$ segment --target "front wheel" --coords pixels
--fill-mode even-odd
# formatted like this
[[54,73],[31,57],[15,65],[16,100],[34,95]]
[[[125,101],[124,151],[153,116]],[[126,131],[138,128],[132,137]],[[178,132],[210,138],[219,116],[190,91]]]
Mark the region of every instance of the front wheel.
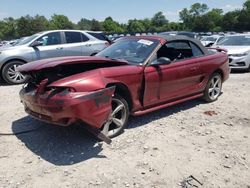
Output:
[[246,71],[249,72],[250,72],[250,63]]
[[3,79],[9,84],[20,84],[25,82],[26,78],[26,76],[25,76],[18,71],[17,72],[17,67],[18,67],[24,64],[23,62],[19,61],[12,61],[8,63],[3,67],[2,74]]
[[204,94],[204,100],[208,102],[212,102],[217,100],[221,93],[222,85],[222,78],[220,74],[218,73],[214,73],[210,78],[205,89]]
[[118,95],[114,95],[112,99],[111,106],[112,104],[112,110],[108,120],[103,126],[101,132],[105,135],[110,138],[112,138],[122,133],[127,123],[129,115],[129,109],[127,101],[122,97]]

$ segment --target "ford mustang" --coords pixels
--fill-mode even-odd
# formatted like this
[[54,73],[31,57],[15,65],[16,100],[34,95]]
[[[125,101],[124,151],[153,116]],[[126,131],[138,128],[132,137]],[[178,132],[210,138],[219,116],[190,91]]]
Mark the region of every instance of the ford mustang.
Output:
[[33,62],[21,66],[17,69],[22,73],[28,76],[27,82],[19,93],[26,112],[32,116],[41,120],[55,124],[64,126],[68,126],[75,123],[80,123],[98,137],[106,142],[111,142],[110,138],[117,136],[123,131],[128,121],[129,115],[137,116],[189,100],[202,97],[208,102],[213,102],[220,96],[223,82],[228,79],[230,71],[228,61],[228,57],[225,51],[219,49],[215,50],[208,50],[197,40],[182,36],[156,36],[125,37],[96,55],[89,57],[68,57],[47,59]]

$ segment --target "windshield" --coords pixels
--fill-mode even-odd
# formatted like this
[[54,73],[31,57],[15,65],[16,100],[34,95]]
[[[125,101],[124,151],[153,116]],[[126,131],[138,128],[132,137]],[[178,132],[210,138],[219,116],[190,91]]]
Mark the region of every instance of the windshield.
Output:
[[215,42],[217,38],[213,37],[205,37],[200,40],[202,41],[210,41]]
[[244,36],[228,36],[226,37],[218,43],[218,45],[231,46],[250,46],[250,35],[244,35],[246,36],[242,35]]
[[38,34],[34,34],[34,35],[28,37],[24,37],[22,40],[21,38],[19,42],[14,45],[16,46],[23,45],[28,43],[32,41],[34,39],[39,36]]
[[125,39],[122,39],[113,44],[109,47],[98,53],[96,56],[109,58],[112,59],[120,59],[128,61],[129,63],[136,64],[143,64],[144,62],[149,56],[155,48],[159,43],[159,41],[157,40],[145,39],[137,38],[133,38],[127,39],[129,38]]

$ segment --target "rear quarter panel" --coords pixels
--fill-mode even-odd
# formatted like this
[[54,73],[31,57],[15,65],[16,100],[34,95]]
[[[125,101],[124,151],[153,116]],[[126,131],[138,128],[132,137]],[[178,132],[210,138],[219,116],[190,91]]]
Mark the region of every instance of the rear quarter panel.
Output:
[[224,80],[228,79],[230,71],[228,60],[228,55],[224,53],[220,52],[216,52],[218,53],[210,54],[208,55],[200,58],[199,61],[201,66],[200,67],[202,73],[204,77],[204,82],[203,88],[205,88],[207,82],[210,77],[215,71],[219,71],[222,72],[223,81],[226,81]]

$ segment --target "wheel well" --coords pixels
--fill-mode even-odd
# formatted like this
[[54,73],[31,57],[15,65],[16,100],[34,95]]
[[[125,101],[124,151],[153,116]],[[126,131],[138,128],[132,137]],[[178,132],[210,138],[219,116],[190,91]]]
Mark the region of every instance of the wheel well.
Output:
[[132,102],[132,98],[128,88],[127,87],[127,86],[121,83],[110,83],[112,84],[108,84],[107,87],[115,86],[116,87],[115,92],[117,94],[118,94],[126,100],[129,106],[129,110],[131,111],[133,106]]
[[28,63],[27,62],[21,59],[11,59],[7,61],[2,65],[1,70],[2,73],[2,70],[4,67],[5,66],[10,62],[15,61],[20,61],[24,63]]
[[224,79],[223,71],[220,69],[218,69],[213,72],[215,73],[219,73],[221,76],[223,81]]

